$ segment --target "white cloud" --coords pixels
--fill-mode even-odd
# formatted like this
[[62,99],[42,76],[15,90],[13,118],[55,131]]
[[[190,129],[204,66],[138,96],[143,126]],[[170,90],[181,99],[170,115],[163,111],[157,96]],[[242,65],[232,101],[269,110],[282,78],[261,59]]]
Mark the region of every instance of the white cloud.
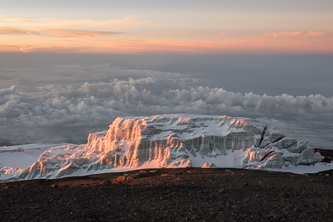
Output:
[[167,113],[177,113],[210,114],[236,116],[276,118],[287,121],[292,118],[301,118],[305,121],[309,121],[315,118],[332,119],[333,107],[333,98],[320,95],[300,96],[293,96],[285,94],[277,96],[260,95],[252,93],[236,93],[227,91],[222,88],[212,88],[205,86],[196,86],[185,79],[163,80],[148,77],[135,79],[123,80],[114,79],[108,82],[84,83],[78,87],[53,85],[46,85],[29,94],[14,86],[0,90],[0,129],[1,133],[0,143],[12,143],[63,142],[72,142],[76,143],[83,142],[87,138],[87,133],[107,129],[109,124],[118,116],[139,115],[149,115]]

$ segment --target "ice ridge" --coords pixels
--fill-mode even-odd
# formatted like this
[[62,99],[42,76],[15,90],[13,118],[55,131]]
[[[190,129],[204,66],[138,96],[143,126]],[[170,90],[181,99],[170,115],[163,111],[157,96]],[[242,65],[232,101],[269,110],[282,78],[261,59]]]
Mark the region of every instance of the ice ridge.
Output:
[[123,171],[143,168],[180,167],[228,167],[262,169],[279,169],[292,166],[317,164],[323,157],[306,143],[286,136],[281,132],[252,119],[246,118],[236,118],[225,116],[170,114],[169,114],[141,117],[117,117],[110,126],[108,131],[96,132],[89,135],[87,144],[81,145],[72,144],[53,147],[42,153],[34,164],[24,169],[18,169],[0,168],[0,181],[23,180],[43,178],[58,178],[68,176],[76,176],[123,170]]

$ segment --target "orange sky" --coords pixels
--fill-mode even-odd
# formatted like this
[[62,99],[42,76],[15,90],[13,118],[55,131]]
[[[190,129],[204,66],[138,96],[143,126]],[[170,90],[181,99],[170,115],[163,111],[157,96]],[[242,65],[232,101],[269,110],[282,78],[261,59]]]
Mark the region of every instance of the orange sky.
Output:
[[[21,0],[21,6],[9,3],[3,4],[0,16],[0,52],[21,52],[25,53],[38,52],[71,52],[94,53],[130,53],[153,52],[162,53],[166,52],[193,53],[252,53],[256,54],[269,53],[319,53],[329,54],[333,53],[333,17],[331,11],[333,4],[325,0],[320,7],[308,1],[303,1],[304,7],[297,7],[287,3],[275,5],[275,8],[268,5],[248,5],[249,9],[230,4],[224,4],[214,1],[212,7],[205,6],[196,0],[191,8],[179,4],[177,8],[165,8],[154,5],[147,8],[138,6],[127,8],[120,4],[113,7],[105,1],[101,1],[99,6],[93,6],[96,10],[87,11],[89,5],[77,7],[73,4],[67,6],[73,10],[64,10],[65,4],[62,0],[55,5],[41,5],[37,8],[38,1],[32,1],[37,4],[29,5]],[[253,1],[258,3],[264,1]],[[25,6],[26,10],[22,10]]]

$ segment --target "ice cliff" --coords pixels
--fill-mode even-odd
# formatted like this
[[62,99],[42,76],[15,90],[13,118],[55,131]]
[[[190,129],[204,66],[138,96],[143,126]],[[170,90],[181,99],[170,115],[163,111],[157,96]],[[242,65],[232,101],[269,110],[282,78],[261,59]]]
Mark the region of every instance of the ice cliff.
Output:
[[320,153],[315,153],[313,148],[308,147],[308,144],[286,136],[281,132],[266,126],[255,120],[247,118],[234,118],[225,116],[175,115],[160,115],[144,117],[136,117],[116,118],[107,131],[89,134],[87,145],[66,145],[53,147],[42,153],[34,164],[24,169],[0,168],[0,180],[22,180],[40,178],[57,178],[67,176],[75,176],[106,172],[144,168],[177,167],[222,167],[279,169],[280,168],[301,165],[310,165],[322,161]]

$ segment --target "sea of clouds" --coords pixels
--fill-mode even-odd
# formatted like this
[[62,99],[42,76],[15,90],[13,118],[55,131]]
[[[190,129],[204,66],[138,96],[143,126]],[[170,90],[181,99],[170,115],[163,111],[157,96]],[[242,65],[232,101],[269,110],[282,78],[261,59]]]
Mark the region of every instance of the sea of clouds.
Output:
[[[310,131],[316,131],[317,126],[311,126],[313,122],[322,123],[321,127],[325,128],[326,120],[332,120],[333,98],[328,98],[320,95],[300,96],[292,96],[285,94],[279,96],[259,95],[252,93],[236,93],[227,91],[222,88],[211,88],[207,86],[191,86],[194,80],[188,79],[162,80],[148,77],[144,78],[123,80],[113,79],[108,82],[85,83],[77,87],[70,86],[48,85],[38,87],[32,92],[28,93],[20,90],[19,86],[13,86],[0,90],[0,118],[1,142],[15,144],[43,142],[42,143],[70,142],[79,143],[85,140],[88,132],[106,129],[117,116],[127,116],[148,115],[170,113],[211,114],[218,115],[241,116],[256,118],[265,118],[279,120],[294,124],[298,122],[301,127],[307,124]],[[328,134],[332,132],[327,124],[326,129]]]
[[136,69],[120,67],[108,64],[96,66],[87,65],[73,66],[55,66],[44,68],[9,68],[0,70],[3,78],[0,90],[0,146],[17,144],[40,143],[59,143],[63,142],[76,143],[85,143],[89,133],[108,129],[108,125],[118,116],[143,116],[168,113],[207,114],[249,117],[258,119],[267,124],[273,125],[287,134],[303,140],[309,140],[313,146],[325,148],[332,148],[333,138],[333,97],[328,97],[318,94],[312,94],[305,96],[294,96],[284,93],[279,95],[259,94],[252,92],[234,92],[226,90],[222,87],[217,87],[208,84],[204,76],[146,69]]

